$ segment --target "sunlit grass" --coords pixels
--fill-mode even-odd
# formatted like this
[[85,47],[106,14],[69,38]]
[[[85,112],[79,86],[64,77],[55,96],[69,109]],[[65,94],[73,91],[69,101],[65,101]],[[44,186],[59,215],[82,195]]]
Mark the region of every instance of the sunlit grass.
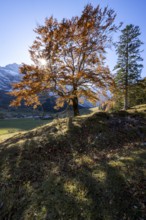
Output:
[[137,112],[141,112],[146,114],[146,104],[144,104],[140,105],[134,106],[127,111],[131,113]]
[[9,120],[0,120],[0,141],[4,140],[15,135],[20,132],[23,132],[28,131],[37,127],[45,124],[49,122],[48,120],[44,121],[40,120],[28,119],[11,119]]
[[[2,204],[2,211],[0,215],[4,219],[24,220],[33,219],[41,220],[44,219],[49,219],[53,220],[60,219],[66,220],[71,219],[85,219],[89,220],[96,219],[112,220],[123,219],[128,219],[132,220],[136,219],[143,218],[142,213],[144,213],[144,200],[145,194],[144,181],[146,177],[146,151],[139,136],[136,129],[131,126],[125,132],[124,128],[111,127],[111,123],[113,119],[117,120],[119,116],[113,116],[109,119],[105,113],[97,113],[93,114],[85,115],[84,116],[73,119],[73,129],[66,129],[67,123],[66,119],[55,120],[46,125],[36,128],[31,131],[25,130],[16,132],[13,137],[2,143],[0,149],[0,182],[1,186],[0,193],[0,204]],[[143,133],[144,124],[141,130]]]

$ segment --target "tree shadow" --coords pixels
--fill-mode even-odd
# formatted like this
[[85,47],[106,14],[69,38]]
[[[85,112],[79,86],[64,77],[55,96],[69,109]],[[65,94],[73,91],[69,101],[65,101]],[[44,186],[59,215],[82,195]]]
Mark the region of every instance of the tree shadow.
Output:
[[[124,159],[119,161],[123,164],[122,168],[116,164],[117,160],[113,158],[114,152],[111,158],[108,157],[109,149],[107,142],[105,141],[107,145],[103,144],[100,138],[95,141],[95,137],[107,131],[114,135],[112,138],[116,138],[117,133],[114,133],[108,125],[109,118],[101,117],[97,120],[98,124],[94,127],[88,125],[94,123],[97,117],[93,116],[93,118],[87,119],[86,123],[80,124],[80,127],[74,123],[72,128],[67,133],[56,136],[46,135],[45,131],[42,138],[39,133],[24,134],[25,142],[21,143],[22,137],[11,139],[2,144],[0,154],[0,185],[1,189],[0,194],[0,217],[5,220],[10,219],[14,220],[23,219],[51,220],[60,219],[66,220],[71,219],[80,220],[84,219],[90,220],[94,219],[101,220],[137,220],[144,217],[141,207],[141,200],[132,191],[133,183],[128,183],[127,178],[130,173],[125,173],[129,170],[133,169],[133,178],[136,178],[137,173],[141,172],[141,178],[135,181],[137,185],[144,177],[144,173],[141,168],[144,166],[145,154],[140,152],[132,160]],[[120,145],[121,149],[128,142],[126,133],[125,139],[123,139],[123,145]],[[118,141],[112,141],[113,145],[113,149],[120,149],[116,145]],[[139,140],[136,135],[133,141]],[[127,171],[123,171],[124,167]]]

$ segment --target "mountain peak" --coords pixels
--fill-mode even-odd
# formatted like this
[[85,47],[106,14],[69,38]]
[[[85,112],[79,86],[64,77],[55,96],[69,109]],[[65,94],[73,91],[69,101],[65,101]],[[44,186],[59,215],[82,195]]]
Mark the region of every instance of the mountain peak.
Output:
[[19,65],[15,63],[11,64],[9,64],[4,67],[0,67],[0,90],[4,90],[7,91],[11,89],[11,84],[16,82],[20,81],[19,68],[20,65]]
[[19,66],[21,66],[16,63],[12,63],[14,64],[9,64],[4,67],[6,69],[8,69],[18,73],[19,69]]

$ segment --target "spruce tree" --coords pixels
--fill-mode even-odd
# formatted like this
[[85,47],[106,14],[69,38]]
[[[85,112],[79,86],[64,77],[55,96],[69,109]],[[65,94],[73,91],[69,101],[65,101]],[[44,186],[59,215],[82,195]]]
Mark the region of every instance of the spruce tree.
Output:
[[118,87],[120,89],[124,96],[124,107],[125,111],[128,108],[129,104],[128,95],[130,86],[136,83],[140,77],[143,66],[141,63],[142,59],[140,53],[141,55],[141,50],[140,48],[142,44],[141,40],[139,39],[140,33],[141,35],[139,26],[135,26],[131,24],[129,25],[128,25],[122,30],[122,34],[120,36],[119,41],[116,45],[116,52],[118,56],[117,64],[113,70],[117,70],[115,80]]

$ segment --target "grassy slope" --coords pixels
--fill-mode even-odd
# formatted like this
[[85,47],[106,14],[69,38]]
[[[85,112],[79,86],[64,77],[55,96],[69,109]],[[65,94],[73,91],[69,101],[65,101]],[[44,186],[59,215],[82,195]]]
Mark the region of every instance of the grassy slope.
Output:
[[11,137],[18,132],[22,132],[30,130],[38,126],[40,126],[47,123],[49,121],[44,121],[37,119],[38,120],[30,119],[11,119],[7,120],[0,120],[0,142],[5,139]]
[[56,219],[69,220],[75,219],[100,220],[136,220],[145,218],[145,206],[146,186],[145,182],[146,178],[146,172],[145,168],[146,162],[145,136],[146,132],[146,121],[145,117],[134,113],[129,114],[128,116],[122,113],[111,114],[101,113],[94,113],[88,116],[85,115],[74,119],[73,124],[67,126],[66,119],[63,119],[59,122],[54,122],[24,134],[15,135],[14,137],[6,140],[1,144],[0,151],[0,189],[0,215],[1,219],[28,220],[35,219],[39,220]]

